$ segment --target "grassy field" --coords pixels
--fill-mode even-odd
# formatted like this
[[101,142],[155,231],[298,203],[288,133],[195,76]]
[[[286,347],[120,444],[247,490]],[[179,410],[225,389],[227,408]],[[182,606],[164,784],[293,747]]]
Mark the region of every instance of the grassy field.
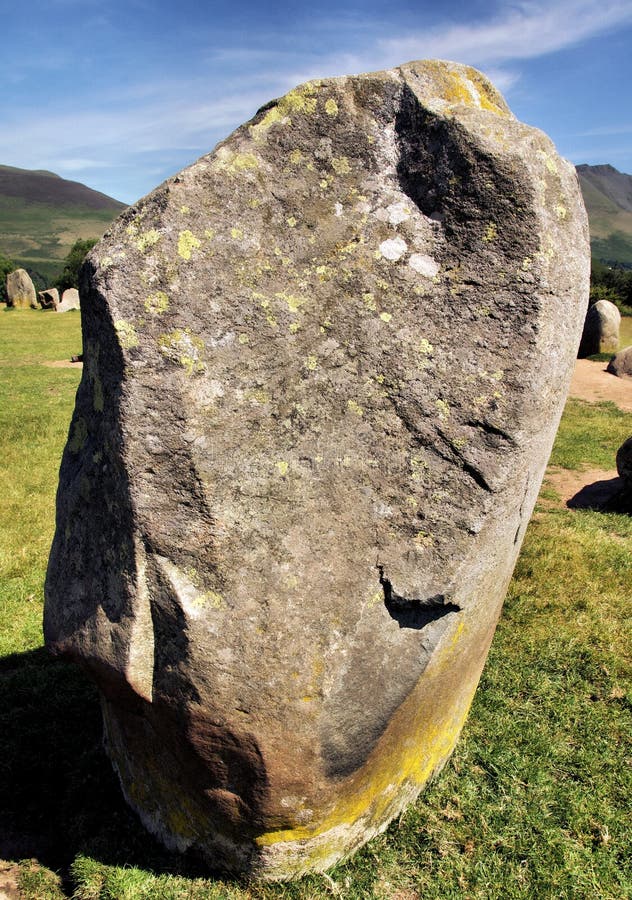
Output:
[[[441,775],[390,829],[328,875],[310,877],[289,885],[247,885],[231,880],[204,877],[191,861],[166,854],[147,836],[123,801],[101,746],[100,716],[95,691],[72,665],[50,660],[41,646],[42,583],[52,534],[57,471],[79,375],[75,370],[41,365],[80,352],[79,315],[0,310],[0,439],[2,452],[0,530],[0,833],[0,858],[20,861],[20,887],[25,900],[154,898],[158,900],[253,900],[261,898],[375,898],[379,900],[522,900],[618,900],[632,896],[629,805],[632,790],[632,708],[631,667],[632,519],[627,515],[570,509],[540,502],[530,525],[478,693],[458,747]],[[569,401],[551,461],[568,468],[612,466],[616,449],[632,431],[632,417],[611,405]]]

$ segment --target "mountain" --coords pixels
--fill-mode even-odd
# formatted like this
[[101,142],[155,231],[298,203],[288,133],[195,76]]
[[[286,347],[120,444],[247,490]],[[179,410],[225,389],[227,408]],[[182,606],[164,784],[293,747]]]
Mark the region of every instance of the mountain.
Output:
[[77,182],[69,181],[51,172],[40,170],[28,170],[0,165],[0,252],[28,270],[41,275],[40,281],[51,281],[61,270],[65,257],[77,238],[99,238],[111,221],[125,208],[125,204]]
[[577,165],[577,170],[586,207],[588,212],[593,256],[607,263],[621,263],[627,266],[632,266],[632,176],[620,172],[610,165]]

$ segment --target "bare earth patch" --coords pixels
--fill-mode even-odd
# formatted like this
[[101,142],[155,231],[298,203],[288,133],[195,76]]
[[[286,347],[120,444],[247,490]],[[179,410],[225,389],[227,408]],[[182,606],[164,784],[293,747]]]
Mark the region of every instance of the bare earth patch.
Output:
[[42,364],[49,367],[61,367],[74,368],[83,369],[83,362],[73,362],[69,360],[56,360],[54,361],[44,361]]
[[[550,466],[547,470],[543,484],[544,488],[552,488],[559,496],[559,500],[540,496],[539,502],[547,506],[560,506],[574,508],[604,509],[610,506],[620,494],[623,485],[616,470],[591,469],[571,470]],[[584,359],[577,359],[568,396],[593,403],[611,401],[623,411],[632,412],[632,378],[614,376],[606,371],[606,363]]]
[[578,359],[574,371],[569,392],[569,396],[592,402],[612,401],[621,409],[628,412],[632,412],[632,378],[615,376],[606,371],[606,362]]

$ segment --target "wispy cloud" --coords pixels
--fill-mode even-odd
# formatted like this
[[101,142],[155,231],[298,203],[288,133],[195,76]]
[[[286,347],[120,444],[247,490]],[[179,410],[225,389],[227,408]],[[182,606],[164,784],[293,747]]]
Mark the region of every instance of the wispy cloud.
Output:
[[401,59],[427,57],[462,60],[477,64],[489,64],[537,57],[575,45],[589,38],[625,24],[632,22],[632,4],[627,0],[606,0],[600,3],[593,0],[563,0],[557,3],[527,2],[511,6],[496,17],[482,22],[435,29],[406,36],[385,38],[378,43],[383,54]]

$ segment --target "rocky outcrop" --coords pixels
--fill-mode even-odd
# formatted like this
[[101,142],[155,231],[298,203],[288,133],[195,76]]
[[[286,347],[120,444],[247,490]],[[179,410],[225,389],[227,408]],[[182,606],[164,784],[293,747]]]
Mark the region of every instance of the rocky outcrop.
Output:
[[48,310],[57,310],[60,301],[58,288],[50,288],[38,292],[39,303],[42,308]]
[[585,320],[578,355],[581,359],[594,354],[616,352],[619,345],[619,331],[621,316],[619,311],[615,304],[606,300],[600,300],[589,307]]
[[632,376],[632,345],[619,351],[608,364],[607,371],[610,373],[620,377],[628,376]]
[[20,268],[8,274],[6,283],[7,305],[14,308],[33,308],[37,309],[38,305],[34,286],[29,274],[26,270]]
[[494,88],[472,68],[424,61],[386,72],[308,83],[271,103],[214,150],[124,213],[87,260],[81,287],[84,342],[83,374],[60,476],[56,533],[46,583],[45,634],[50,650],[80,661],[102,692],[107,745],[127,799],[167,846],[198,851],[212,865],[272,879],[330,866],[387,826],[449,757],[464,722],[543,474],[570,381],[588,295],[589,259],[587,225],[575,174],[543,134],[518,122]]

